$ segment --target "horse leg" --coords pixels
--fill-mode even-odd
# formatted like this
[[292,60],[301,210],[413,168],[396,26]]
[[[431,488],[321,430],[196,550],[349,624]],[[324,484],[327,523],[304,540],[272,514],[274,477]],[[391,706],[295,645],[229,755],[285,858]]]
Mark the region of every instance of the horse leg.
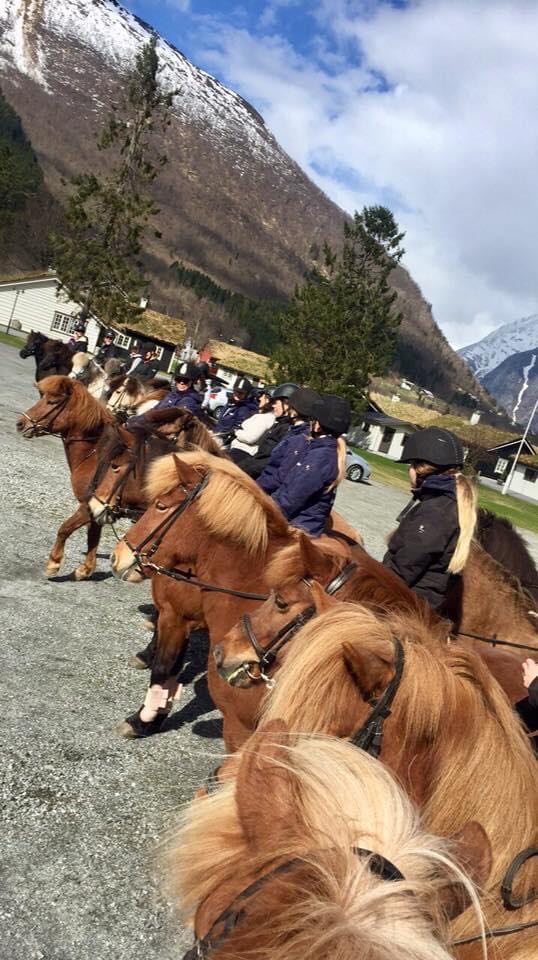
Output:
[[151,665],[154,659],[156,647],[156,630],[155,625],[152,624],[153,633],[152,638],[147,646],[141,651],[129,658],[128,665],[138,670],[148,669]]
[[182,668],[187,646],[187,639],[190,631],[194,625],[193,621],[182,618],[170,604],[160,607],[155,637],[155,646],[149,685],[144,703],[137,712],[128,717],[116,727],[117,733],[126,738],[137,738],[146,737],[159,732],[170,712],[174,700],[178,700],[182,690],[177,678]]
[[47,577],[54,576],[59,570],[63,561],[64,555],[65,542],[74,532],[90,522],[90,514],[86,504],[80,503],[78,508],[75,513],[65,520],[57,531],[56,539],[49,553],[45,566],[45,573]]
[[95,570],[97,551],[102,533],[102,527],[94,521],[87,507],[86,508],[90,520],[87,533],[87,549],[84,560],[75,570],[73,575],[75,580],[79,581],[90,578]]

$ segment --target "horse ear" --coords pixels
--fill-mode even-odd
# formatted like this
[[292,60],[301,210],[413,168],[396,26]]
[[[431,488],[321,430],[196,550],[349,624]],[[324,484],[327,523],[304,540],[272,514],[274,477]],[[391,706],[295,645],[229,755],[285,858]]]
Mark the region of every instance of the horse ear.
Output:
[[200,472],[190,465],[186,463],[174,454],[173,453],[174,462],[179,483],[188,486],[194,484],[200,480]]
[[377,692],[381,692],[387,685],[394,674],[393,651],[387,646],[387,656],[362,648],[360,644],[345,641],[343,645],[343,657],[349,671],[363,696],[370,696]]
[[299,533],[299,543],[306,576],[316,579],[321,580],[328,578],[333,571],[333,562],[332,558],[328,556],[314,543],[310,537],[303,532]]
[[255,732],[243,746],[241,761],[236,781],[235,794],[239,818],[247,843],[253,847],[257,847],[270,836],[272,844],[278,844],[280,834],[296,821],[297,811],[294,799],[294,779],[286,765],[287,755],[286,746],[289,742],[288,729],[282,720],[273,720]]
[[323,613],[333,605],[335,601],[326,593],[324,587],[314,579],[310,584],[310,588],[317,614]]
[[[453,857],[472,882],[479,887],[484,887],[490,875],[492,866],[492,851],[490,841],[483,827],[477,821],[470,821],[456,834],[451,839],[453,850]],[[453,919],[467,909],[471,902],[469,891],[461,881],[454,880],[443,887],[440,893],[441,905],[447,917]]]

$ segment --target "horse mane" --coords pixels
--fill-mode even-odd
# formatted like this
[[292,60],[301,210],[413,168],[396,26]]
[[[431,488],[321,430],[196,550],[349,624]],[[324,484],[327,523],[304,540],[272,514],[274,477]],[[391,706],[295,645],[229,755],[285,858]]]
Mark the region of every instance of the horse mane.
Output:
[[463,572],[463,587],[464,591],[466,577],[473,578],[473,565],[478,565],[489,579],[494,582],[497,588],[505,594],[505,600],[523,617],[535,628],[536,624],[534,618],[529,616],[529,607],[537,609],[534,599],[523,586],[519,578],[512,573],[509,569],[496,559],[480,544],[475,540],[472,544],[468,560]]
[[[398,636],[404,647],[405,665],[388,721],[398,733],[393,746],[402,759],[420,743],[425,747],[424,769],[431,771],[430,795],[424,812],[427,822],[435,832],[450,834],[472,819],[486,825],[494,856],[493,880],[500,878],[513,856],[512,832],[505,827],[518,810],[518,849],[534,841],[538,811],[537,766],[526,736],[502,689],[479,656],[471,649],[451,642],[443,644],[433,640],[426,623],[410,613],[390,613],[384,618],[361,605],[338,603],[305,626],[296,636],[277,675],[277,684],[262,706],[262,722],[282,717],[290,729],[307,729],[319,733],[332,729],[348,737],[356,721],[361,692],[346,664],[344,644],[348,644],[387,663],[394,663],[393,639]],[[468,789],[469,779],[476,776],[479,781],[491,767],[502,773],[502,789]]]
[[185,448],[198,447],[214,456],[221,457],[228,457],[221,445],[195,414],[183,407],[161,408],[154,408],[143,415],[149,429],[156,429],[166,424],[177,423],[179,432],[184,433],[183,444]]
[[524,539],[507,518],[501,517],[487,510],[479,508],[475,536],[480,546],[504,567],[508,569],[520,582],[527,590],[534,600],[538,602],[538,570]]
[[[304,735],[292,737],[271,762],[287,771],[295,799],[295,816],[285,832],[270,845],[248,843],[243,832],[234,781],[227,781],[217,792],[192,802],[183,815],[183,825],[167,842],[166,861],[168,885],[186,921],[193,926],[197,910],[216,891],[230,883],[236,890],[268,872],[277,863],[302,858],[291,870],[265,884],[262,895],[248,899],[248,914],[216,952],[219,957],[259,958],[270,955],[273,960],[312,960],[398,957],[402,960],[447,960],[451,955],[441,941],[448,939],[447,920],[440,905],[439,889],[450,880],[462,881],[474,905],[478,901],[471,884],[450,859],[450,843],[426,833],[411,804],[387,768],[345,741]],[[406,878],[403,883],[387,882],[373,872],[368,860],[353,854],[353,846],[368,849],[391,860]]]
[[209,473],[211,478],[196,500],[198,516],[210,533],[221,539],[230,539],[243,547],[252,555],[262,555],[267,549],[269,530],[282,537],[291,534],[286,520],[276,505],[251,478],[230,460],[214,456],[202,450],[198,449],[191,452],[164,456],[155,461],[149,469],[146,484],[146,494],[150,502],[172,491],[179,483],[176,462],[190,466],[202,476]]
[[84,385],[75,380],[63,375],[52,375],[41,380],[39,384],[40,394],[49,393],[55,395],[59,398],[67,394],[69,398],[67,408],[78,428],[83,432],[89,432],[100,429],[107,424],[114,423],[114,419],[104,406],[91,395]]
[[95,472],[90,481],[86,494],[87,499],[94,493],[102,477],[114,459],[122,454],[134,444],[133,436],[119,426],[115,420],[107,422],[98,440],[96,447],[96,456],[97,464]]

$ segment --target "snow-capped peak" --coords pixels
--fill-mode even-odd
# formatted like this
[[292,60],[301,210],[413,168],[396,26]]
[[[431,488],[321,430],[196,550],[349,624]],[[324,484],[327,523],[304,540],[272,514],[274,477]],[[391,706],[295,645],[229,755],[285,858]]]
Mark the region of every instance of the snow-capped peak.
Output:
[[538,313],[503,325],[495,330],[479,341],[463,348],[458,351],[477,378],[481,380],[507,358],[515,354],[531,350],[538,346]]

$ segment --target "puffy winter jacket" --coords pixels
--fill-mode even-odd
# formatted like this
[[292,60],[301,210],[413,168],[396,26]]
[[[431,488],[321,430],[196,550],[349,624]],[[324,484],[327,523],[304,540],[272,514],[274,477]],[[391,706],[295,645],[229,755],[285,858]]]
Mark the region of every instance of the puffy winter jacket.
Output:
[[280,472],[283,461],[290,457],[298,458],[305,451],[309,432],[309,423],[300,423],[292,427],[274,448],[269,460],[263,471],[257,479],[258,484],[266,493],[271,494],[281,485]]
[[159,370],[159,361],[157,359],[153,360],[143,361],[136,366],[132,374],[136,378],[142,380],[149,380],[155,378]]
[[[173,407],[180,407],[190,411],[197,415],[201,410],[202,396],[192,387],[185,391],[181,391],[173,390],[166,394],[152,409],[165,409]],[[141,425],[145,423],[145,415],[141,414],[129,418],[125,425],[127,429]]]
[[248,397],[238,403],[228,403],[224,408],[217,424],[214,429],[214,432],[221,435],[233,433],[241,424],[257,410],[257,405],[254,398]]
[[420,596],[427,600],[434,609],[440,609],[453,582],[453,578],[447,570],[457,543],[459,528],[454,479],[451,475],[432,475],[425,478],[419,489],[414,492],[412,501],[406,506],[398,518],[399,526],[390,539],[388,550],[383,559],[383,564],[395,573]]
[[300,527],[314,537],[322,535],[336,496],[336,489],[327,491],[327,487],[335,480],[337,473],[337,440],[331,436],[321,436],[313,439],[304,435],[296,435],[295,442],[287,444],[279,466],[270,480],[266,480],[267,485],[273,487],[272,497],[292,526]]
[[252,457],[246,457],[241,460],[241,467],[252,477],[256,479],[259,477],[267,465],[274,450],[291,428],[292,422],[286,414],[276,419],[272,426],[264,435],[260,441],[256,455]]
[[243,422],[235,432],[235,437],[231,445],[231,449],[236,450],[240,450],[252,456],[256,454],[258,450],[259,443],[265,434],[273,425],[275,421],[274,413],[270,412],[257,412],[243,421]]

